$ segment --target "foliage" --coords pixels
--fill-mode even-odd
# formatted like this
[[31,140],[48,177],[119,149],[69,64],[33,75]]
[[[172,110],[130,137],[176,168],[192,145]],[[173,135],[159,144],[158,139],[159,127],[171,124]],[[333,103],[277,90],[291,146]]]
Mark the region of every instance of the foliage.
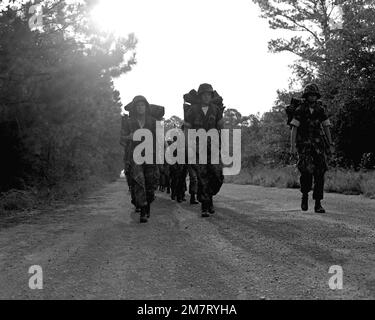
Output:
[[81,4],[69,5],[61,0],[47,0],[41,2],[44,8],[45,19],[42,29],[31,31],[28,22],[30,2],[14,1],[15,8],[9,6],[0,12],[0,124],[2,155],[0,174],[0,192],[15,188],[24,188],[29,185],[45,185],[49,187],[67,181],[82,181],[93,175],[112,177],[119,174],[122,163],[122,151],[118,144],[119,138],[121,105],[119,93],[115,90],[112,79],[131,70],[135,62],[134,50],[137,43],[134,35],[119,39],[110,34],[100,32],[88,19],[90,7],[96,2],[87,0]]
[[[260,6],[263,18],[267,19],[272,29],[283,30],[284,37],[271,40],[268,46],[272,52],[293,52],[298,59],[292,67],[293,73],[290,92],[279,92],[279,98],[275,105],[287,105],[290,101],[290,97],[296,93],[291,87],[298,85],[299,89],[309,82],[314,81],[319,85],[322,91],[324,100],[333,123],[334,138],[337,146],[336,163],[342,166],[359,168],[365,154],[375,154],[375,145],[372,138],[375,133],[374,121],[375,117],[375,90],[375,5],[373,1],[367,0],[306,0],[302,1],[290,0],[283,1],[271,0],[252,0]],[[275,133],[279,132],[278,123],[275,123]]]
[[[226,177],[226,182],[244,185],[254,185],[267,187],[288,188],[299,188],[300,183],[298,170],[293,166],[272,167],[259,165],[251,168],[244,168],[239,176]],[[325,191],[328,192],[339,193],[349,195],[363,195],[370,198],[375,198],[375,172],[335,169],[329,171],[326,176]]]

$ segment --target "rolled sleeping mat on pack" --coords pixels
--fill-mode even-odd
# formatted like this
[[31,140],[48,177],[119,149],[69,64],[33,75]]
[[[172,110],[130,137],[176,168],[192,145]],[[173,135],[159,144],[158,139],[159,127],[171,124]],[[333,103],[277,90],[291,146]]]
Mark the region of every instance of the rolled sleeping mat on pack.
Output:
[[[155,120],[161,121],[163,118],[165,114],[165,108],[162,106],[157,105],[153,104],[149,104],[150,110],[150,115],[157,119]],[[125,111],[128,111],[129,113],[132,111],[133,103],[131,102],[125,106]]]
[[220,108],[224,107],[223,102],[223,98],[216,92],[218,91],[214,91],[213,96],[212,103]]
[[131,110],[131,107],[132,109],[133,103],[131,102],[129,103],[124,107],[125,111],[129,112],[130,114]]
[[[198,104],[200,101],[200,99],[197,91],[193,89],[188,93],[183,96],[184,100],[184,118],[185,120],[190,107],[195,104]],[[218,107],[220,111],[221,117],[223,117],[223,115],[225,108],[223,102],[223,98],[219,95],[217,91],[214,91],[213,94],[212,103]]]
[[193,104],[197,104],[199,103],[199,99],[198,92],[194,89],[189,92],[189,93],[184,95],[183,98],[184,98],[184,102],[191,105]]
[[151,104],[150,105],[150,110],[151,114],[156,120],[161,121],[163,120],[165,113],[165,108],[162,106]]
[[189,109],[190,111],[191,105],[191,104],[184,103],[183,107],[184,113],[184,120],[186,121],[188,113]]
[[[198,104],[200,101],[199,96],[196,90],[191,90],[189,93],[184,95],[183,97],[186,104],[191,104],[189,105]],[[214,91],[213,94],[212,103],[219,107],[223,107],[223,98],[219,95],[217,91]]]

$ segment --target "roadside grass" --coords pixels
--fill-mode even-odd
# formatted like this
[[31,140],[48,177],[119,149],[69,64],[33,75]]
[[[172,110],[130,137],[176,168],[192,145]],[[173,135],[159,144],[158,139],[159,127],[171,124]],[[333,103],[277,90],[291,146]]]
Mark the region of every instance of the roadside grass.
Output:
[[42,186],[20,190],[13,189],[6,192],[0,193],[0,215],[12,212],[19,211],[32,210],[36,208],[53,205],[59,202],[72,202],[81,199],[84,195],[97,189],[109,182],[117,179],[106,179],[99,177],[93,176],[81,181],[65,181],[50,187]]
[[[230,176],[226,177],[226,182],[243,185],[254,185],[267,187],[288,188],[299,188],[300,184],[299,179],[299,174],[297,168],[293,166],[272,168],[262,166],[249,169],[243,169],[239,176]],[[363,195],[370,198],[375,199],[375,171],[351,171],[340,169],[332,169],[327,172],[325,187],[326,192],[338,193],[350,195]]]
[[20,190],[12,189],[4,193],[0,194],[0,214],[7,211],[17,211],[21,210],[32,209],[37,204],[36,195],[32,190]]

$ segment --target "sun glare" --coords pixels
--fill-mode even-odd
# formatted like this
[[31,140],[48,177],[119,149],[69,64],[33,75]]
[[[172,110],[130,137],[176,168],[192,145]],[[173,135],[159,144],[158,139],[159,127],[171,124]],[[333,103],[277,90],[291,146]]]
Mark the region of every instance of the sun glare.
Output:
[[112,32],[118,35],[123,35],[123,36],[136,31],[136,19],[134,18],[136,15],[137,9],[134,1],[124,0],[101,0],[95,8],[91,11],[91,16],[96,25],[100,28],[105,31]]

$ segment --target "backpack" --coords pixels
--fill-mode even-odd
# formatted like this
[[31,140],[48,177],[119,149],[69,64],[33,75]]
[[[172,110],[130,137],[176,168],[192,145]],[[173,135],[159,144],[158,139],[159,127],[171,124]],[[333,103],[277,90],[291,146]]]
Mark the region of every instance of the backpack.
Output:
[[291,123],[294,118],[295,112],[298,107],[303,103],[303,99],[292,98],[291,101],[290,105],[288,105],[285,109],[287,117],[287,125],[291,127]]
[[[287,124],[289,127],[291,123],[294,118],[296,109],[300,106],[305,102],[305,99],[292,98],[291,101],[290,105],[288,105],[285,109],[287,117]],[[324,108],[323,102],[320,100],[317,101],[317,102],[320,107]]]
[[152,104],[150,104],[150,111],[152,116],[158,121],[162,121],[164,117],[165,113],[165,108],[161,106]]
[[[187,94],[183,95],[184,101],[184,117],[186,120],[186,116],[189,110],[192,106],[200,103],[198,92],[194,89]],[[224,112],[225,108],[223,102],[223,98],[216,92],[218,91],[214,91],[213,94],[213,98],[211,102],[213,104],[218,107],[222,116]]]
[[[151,104],[149,104],[150,108],[150,115],[156,119],[158,121],[162,121],[165,114],[165,108],[162,106]],[[125,106],[125,110],[129,112],[131,111],[132,103],[132,102]]]

